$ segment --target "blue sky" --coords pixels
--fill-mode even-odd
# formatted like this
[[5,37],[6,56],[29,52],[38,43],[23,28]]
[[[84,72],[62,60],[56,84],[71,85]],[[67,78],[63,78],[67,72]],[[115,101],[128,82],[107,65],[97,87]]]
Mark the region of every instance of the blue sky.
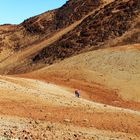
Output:
[[46,11],[60,7],[68,0],[0,0],[0,24],[9,24],[7,23],[14,24],[18,24],[22,22],[23,21],[28,18],[42,13]]

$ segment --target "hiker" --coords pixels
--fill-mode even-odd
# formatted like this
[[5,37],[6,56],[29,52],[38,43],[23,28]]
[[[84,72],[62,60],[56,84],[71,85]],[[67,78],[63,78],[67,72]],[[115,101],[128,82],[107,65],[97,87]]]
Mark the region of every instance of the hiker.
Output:
[[79,98],[80,97],[80,93],[79,90],[76,89],[75,92],[75,96]]

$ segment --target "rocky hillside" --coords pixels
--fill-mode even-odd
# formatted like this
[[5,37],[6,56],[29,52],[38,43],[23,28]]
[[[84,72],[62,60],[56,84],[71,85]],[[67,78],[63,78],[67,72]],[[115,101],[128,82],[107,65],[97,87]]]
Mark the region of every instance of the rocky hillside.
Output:
[[[16,51],[21,50],[21,49],[26,47],[30,45],[34,42],[50,34],[50,32],[49,23],[50,25],[53,19],[54,11],[51,11],[47,12],[38,16],[32,18],[25,21],[19,25],[14,25],[14,27],[13,29],[13,25],[9,25],[7,29],[7,25],[0,26],[0,43],[1,53],[3,52],[1,51],[9,50],[13,52]],[[41,30],[44,30],[44,28],[42,24],[44,24],[44,21],[47,26],[48,26],[48,30],[45,32],[49,32],[45,35],[46,34],[42,32],[42,36],[41,34]]]
[[113,2],[98,10],[94,13],[86,18],[79,26],[67,34],[65,35],[59,40],[55,43],[50,46],[48,46],[45,48],[35,56],[32,60],[35,62],[41,61],[46,63],[51,64],[57,60],[59,59],[61,60],[67,57],[69,57],[75,54],[78,54],[84,51],[99,49],[105,47],[109,47],[119,45],[123,45],[132,43],[136,43],[140,42],[140,10],[140,4],[139,0],[117,0]]
[[58,9],[50,11],[26,20],[18,26],[8,25],[0,26],[0,46],[1,50],[0,57],[0,73],[23,73],[35,70],[62,60],[68,57],[73,56],[79,54],[83,52],[100,49],[106,47],[111,47],[124,45],[131,44],[135,44],[140,42],[140,4],[139,0],[109,0],[109,2],[106,0],[76,0],[69,0],[65,5]]
[[55,10],[49,11],[40,15],[36,16],[26,20],[22,23],[19,25],[15,25],[13,29],[13,25],[9,26],[8,30],[6,26],[0,26],[0,47],[1,51],[7,49],[11,49],[9,50],[16,51],[21,50],[21,48],[24,48],[29,46],[34,43],[35,44],[38,42],[42,41],[45,37],[45,39],[50,37],[51,36],[57,31],[62,29],[76,21],[80,19],[93,10],[98,8],[103,2],[100,1],[102,0],[86,0],[88,1],[83,0],[79,0],[75,1],[76,0],[69,0],[65,5],[60,8]]

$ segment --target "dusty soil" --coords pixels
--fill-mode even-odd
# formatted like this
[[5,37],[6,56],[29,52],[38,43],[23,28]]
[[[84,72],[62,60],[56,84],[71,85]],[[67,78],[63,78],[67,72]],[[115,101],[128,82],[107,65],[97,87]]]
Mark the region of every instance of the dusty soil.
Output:
[[140,113],[137,111],[133,111],[129,109],[124,109],[110,106],[89,101],[82,98],[78,98],[74,97],[73,93],[66,88],[54,85],[50,83],[41,82],[41,81],[22,78],[13,77],[5,76],[1,76],[0,79],[0,117],[1,115],[0,123],[1,127],[0,132],[1,136],[5,137],[9,137],[25,139],[59,139],[57,138],[66,139],[109,139],[113,138],[122,139],[132,138],[139,139],[140,127]]
[[[140,109],[139,96],[138,92],[132,93],[130,87],[134,90],[139,92],[139,81],[140,83],[139,74],[139,54],[140,48],[139,44],[124,46],[117,48],[104,49],[86,53],[67,59],[61,62],[34,72],[20,75],[0,76],[0,131],[1,139],[11,138],[30,139],[50,139],[81,140],[110,140],[114,139],[119,140],[127,140],[131,139],[138,140],[140,139]],[[76,88],[80,89],[81,97],[77,99],[74,95],[74,89]],[[131,77],[131,80],[127,79]],[[132,83],[136,83],[133,86]]]
[[139,55],[140,45],[136,44],[137,45],[130,45],[108,49],[104,49],[97,51],[86,53],[64,60],[64,61],[46,68],[27,74],[21,76],[28,77],[51,82],[62,86],[71,88],[70,91],[74,91],[75,87],[76,88],[80,89],[83,97],[90,100],[99,102],[116,106],[120,106],[126,108],[130,108],[140,110],[140,96],[139,94],[140,90],[139,86],[140,82],[140,63],[139,59],[140,59]]

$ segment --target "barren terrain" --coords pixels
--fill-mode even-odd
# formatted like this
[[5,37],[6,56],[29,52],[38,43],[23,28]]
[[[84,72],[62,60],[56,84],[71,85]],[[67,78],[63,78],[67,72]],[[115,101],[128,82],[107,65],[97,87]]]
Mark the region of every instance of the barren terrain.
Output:
[[139,139],[140,137],[139,132],[140,134],[140,113],[129,109],[125,109],[97,103],[87,100],[83,98],[76,98],[73,93],[66,88],[49,83],[45,83],[37,80],[33,80],[29,79],[5,76],[0,76],[0,112],[1,116],[0,125],[1,125],[0,132],[1,136],[5,137],[9,137],[25,139],[92,139],[123,139]]
[[[5,140],[9,139],[46,140],[140,140],[140,50],[140,20],[139,16],[140,10],[140,5],[139,0],[69,0],[65,5],[59,8],[28,19],[19,25],[12,25],[8,24],[0,26],[0,139]],[[80,92],[80,98],[75,97],[74,92],[77,88]]]
[[[93,51],[86,53],[81,54],[77,56],[67,59],[61,62],[39,70],[28,74],[25,74],[29,76],[27,77],[35,78],[33,77],[38,78],[44,80],[46,79],[56,83],[64,85],[68,85],[73,88],[76,88],[78,85],[80,89],[87,90],[89,93],[89,98],[93,99],[100,98],[106,99],[109,103],[109,101],[111,97],[109,93],[108,95],[109,91],[111,93],[112,97],[112,101],[114,101],[120,98],[130,101],[140,102],[140,96],[139,94],[140,90],[139,86],[140,82],[140,45],[138,44],[133,44],[135,45],[130,45],[111,48],[98,50],[99,51]],[[96,90],[95,90],[91,91],[93,87],[97,89]],[[98,92],[98,91],[101,91],[100,96]],[[112,93],[114,93],[113,97]],[[117,96],[116,94],[118,94],[118,98]],[[96,91],[97,90],[97,93],[96,95]]]
[[[140,69],[139,56],[140,47],[139,43],[134,45],[129,45],[120,47],[103,49],[81,54],[65,60],[61,62],[34,72],[20,75],[8,76],[0,76],[0,117],[1,115],[0,124],[0,134],[4,139],[8,138],[33,139],[63,139],[104,140],[113,140],[111,139],[122,140],[134,139],[136,140],[140,139],[140,106],[139,99],[140,101],[139,88],[140,81],[139,74]],[[81,97],[77,99],[74,95],[74,89],[76,88],[80,89]],[[100,66],[98,64],[100,60]]]

